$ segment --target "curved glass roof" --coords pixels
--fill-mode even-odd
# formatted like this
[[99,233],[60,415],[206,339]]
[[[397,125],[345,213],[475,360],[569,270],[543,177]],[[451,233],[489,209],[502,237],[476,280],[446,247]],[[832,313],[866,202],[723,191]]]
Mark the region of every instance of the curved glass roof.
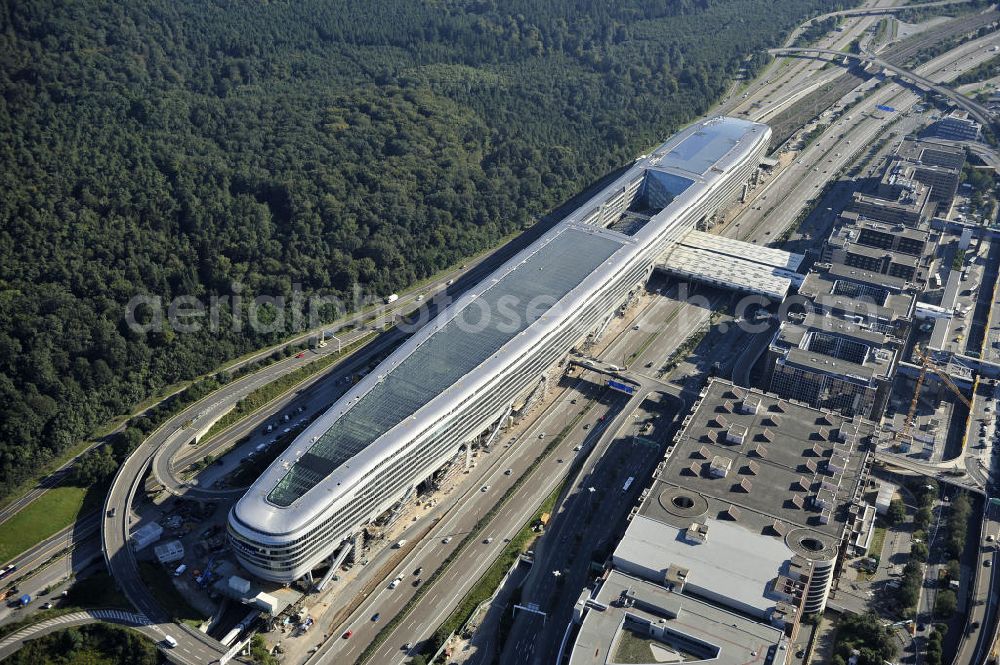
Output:
[[486,360],[514,337],[527,328],[610,257],[623,243],[616,238],[575,228],[566,228],[473,300],[384,376],[375,386],[349,407],[289,469],[267,496],[268,501],[280,507],[287,507],[335,470]]

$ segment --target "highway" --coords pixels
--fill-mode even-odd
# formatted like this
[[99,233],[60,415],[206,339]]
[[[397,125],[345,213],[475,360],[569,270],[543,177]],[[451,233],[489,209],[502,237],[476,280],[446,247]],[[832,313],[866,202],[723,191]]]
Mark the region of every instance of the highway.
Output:
[[[449,608],[457,602],[466,587],[471,586],[472,580],[467,580],[469,570],[463,567],[458,567],[462,580],[468,581],[464,584],[446,586],[448,602],[442,603],[443,599],[434,593],[424,597],[434,601],[425,607],[422,601],[394,631],[386,643],[374,656],[375,662],[397,662],[405,655],[398,649],[403,642],[417,643],[432,633],[438,617],[446,616]],[[393,617],[394,602],[389,604],[390,610],[386,611],[382,605],[386,602],[385,593],[361,606],[350,621],[337,628],[350,626],[355,632],[348,641],[340,637],[340,630],[331,630],[332,639],[314,658],[310,663],[349,661],[362,651],[363,644],[378,631],[365,620],[372,615],[365,613],[379,607],[382,622]],[[686,337],[689,332],[705,322],[710,314],[709,308],[695,308],[691,305],[683,306],[700,310],[700,315],[686,317],[694,324],[689,326],[672,324],[673,335],[660,335],[630,364],[634,371],[643,372],[648,359],[657,357],[662,360],[667,352]],[[785,195],[799,193],[798,199],[783,203],[791,210],[780,215],[768,214],[771,225],[789,219],[794,219],[800,209],[815,195],[813,178],[806,177],[799,182],[793,180],[790,187],[782,186],[782,191]],[[669,317],[670,307],[665,304],[657,304],[648,312],[640,313],[636,320],[640,329],[636,331],[629,329],[623,334],[634,338],[629,350],[641,346],[642,338],[655,333],[647,326],[649,322],[661,317]],[[740,235],[749,240],[766,241],[772,232],[768,226],[751,221],[748,229],[740,231],[741,218],[737,219],[727,230],[727,235]],[[958,55],[945,55],[926,66],[929,71],[937,71],[937,68],[952,67],[957,58],[966,57],[965,66],[972,66],[976,59],[968,60],[967,53],[982,49],[981,43],[962,47]],[[611,362],[619,363],[631,353],[620,346],[621,342],[612,344],[604,356]],[[865,119],[861,122],[869,123],[867,136],[859,137],[858,145],[863,145],[887,124],[873,119]],[[909,94],[889,85],[887,90],[876,93],[890,99]],[[817,150],[815,157],[818,161],[834,148],[830,147],[825,150]],[[415,562],[408,560],[398,567],[403,570]],[[828,172],[824,177],[816,175],[816,181],[831,178]],[[529,648],[522,641],[522,656]],[[783,181],[775,178],[770,186],[774,187],[773,183]],[[426,617],[436,620],[430,622]],[[791,177],[786,175],[785,182]],[[429,613],[431,607],[436,609]],[[759,338],[755,341],[760,344]]]
[[[385,584],[399,573],[404,576],[405,583],[393,591],[382,586],[379,592],[368,598],[343,623],[330,627],[332,638],[307,663],[337,663],[353,661],[382,627],[369,619],[377,611],[388,621],[417,590],[411,586],[413,569],[423,567],[423,578],[429,577],[450,553],[456,550],[462,538],[522,475],[530,472],[538,481],[525,484],[515,497],[501,508],[477,539],[468,545],[388,639],[383,647],[371,657],[378,664],[393,662],[402,656],[400,646],[405,642],[416,642],[428,636],[451,611],[453,602],[470,587],[503,549],[504,539],[512,537],[531,516],[570,466],[576,444],[592,445],[594,440],[616,426],[613,421],[606,428],[600,420],[612,411],[620,411],[624,398],[600,388],[600,378],[585,373],[571,382],[517,437],[516,443],[505,449],[494,446],[481,462],[490,464],[481,478],[463,484],[462,493],[447,505],[445,517],[436,524],[418,547],[384,580]],[[551,438],[568,426],[573,426],[562,442],[543,460],[535,465],[534,460]],[[340,637],[348,628],[355,632],[349,641]],[[580,418],[588,400],[594,405]]]
[[769,49],[769,53],[776,55],[782,55],[814,53],[855,60],[876,65],[920,86],[924,90],[942,95],[952,100],[955,104],[969,112],[976,120],[985,125],[989,125],[992,120],[992,113],[982,105],[946,86],[940,85],[923,76],[895,65],[887,61],[870,55],[849,53],[814,47],[804,47],[800,48],[786,47],[788,48]]
[[[969,614],[963,638],[959,645],[954,662],[958,664],[978,665],[985,662],[995,651],[1000,627],[997,623],[1000,598],[1000,579],[996,568],[1000,563],[997,558],[997,542],[1000,538],[1000,522],[997,515],[997,507],[987,503],[981,528],[980,550],[976,568],[972,573],[974,581]],[[991,562],[990,567],[985,566],[987,560]]]
[[[143,474],[155,457],[159,461],[156,466],[158,478],[170,484],[171,489],[179,493],[196,492],[212,492],[207,488],[191,487],[189,483],[184,483],[175,478],[176,469],[186,465],[195,458],[225,447],[257,426],[256,419],[252,418],[229,434],[206,446],[201,447],[190,455],[180,455],[179,461],[176,465],[170,461],[177,458],[177,453],[183,452],[186,441],[184,435],[191,432],[180,426],[189,418],[208,417],[205,413],[206,400],[187,409],[156,432],[133,454],[119,472],[112,490],[109,494],[106,508],[117,507],[118,511],[115,519],[97,519],[92,515],[90,519],[101,522],[103,538],[106,544],[106,561],[125,592],[138,608],[155,620],[162,621],[166,620],[139,580],[134,558],[126,544],[130,525],[130,507]],[[747,215],[746,219],[738,221],[732,228],[731,235],[744,234],[755,241],[766,242],[772,230],[766,225],[761,227],[764,218],[769,217],[773,220],[785,220],[795,218],[785,216],[790,211],[801,210],[815,193],[814,189],[820,185],[813,182],[827,179],[808,175],[809,164],[819,163],[838,146],[845,145],[840,141],[834,141],[830,147],[824,146],[824,152],[818,148],[823,139],[814,146],[815,150],[811,152],[807,150],[800,159],[805,161],[806,175],[797,179],[797,185],[783,190],[784,195],[780,209],[771,208],[765,213],[758,215]],[[255,387],[272,380],[284,373],[295,369],[303,363],[316,358],[311,352],[305,359],[289,359],[275,364],[256,373],[235,381],[212,396],[214,400],[209,405],[212,415],[217,415],[229,404],[233,403]],[[192,634],[185,628],[164,625],[163,629],[168,629],[182,643],[175,653],[181,662],[209,662],[203,658],[217,658],[221,654],[220,645],[209,638]],[[640,331],[636,338],[643,335],[656,334],[656,338],[642,350],[632,363],[641,372],[645,363],[664,358],[671,346],[675,346],[686,337],[685,328],[679,327],[677,332],[667,335],[656,333],[646,332],[646,319],[640,319]],[[855,148],[865,144],[866,136],[869,143],[874,136],[884,130],[890,118],[883,122],[869,122],[869,118],[863,122],[855,123],[866,129],[852,128],[846,140],[849,144],[852,138],[856,141]],[[517,478],[517,474],[496,479],[493,475],[486,477],[491,481],[496,481],[488,492],[475,494],[475,498],[487,506],[491,496],[495,500],[505,483],[511,483]],[[62,534],[61,539],[53,541],[35,555],[40,555],[47,551],[54,554],[80,538],[87,532],[78,528],[76,535]],[[918,69],[922,76],[932,76],[946,66],[952,66],[956,60],[950,54],[946,54]],[[499,525],[515,525],[520,515],[513,504],[525,504],[519,496],[518,500],[505,507],[511,509],[509,513],[503,513]],[[449,600],[456,600],[460,597],[454,585],[441,585],[448,591],[434,598],[439,607],[446,607]],[[494,550],[498,552],[502,543],[496,539],[493,544],[498,547],[489,547],[476,551],[480,562],[493,560],[488,554]],[[359,632],[354,640],[330,641],[337,645],[350,643],[353,653],[361,650],[353,646],[363,644],[364,638]],[[519,464],[527,465],[530,456],[522,452],[518,455],[513,455],[507,463],[513,466]],[[656,309],[647,314],[649,322],[654,322],[663,312],[668,311],[667,305],[657,304]],[[890,86],[888,91],[877,92],[877,99],[885,93],[886,99],[893,100],[911,93],[899,93]],[[321,659],[341,652],[331,647],[329,652],[321,650],[315,662],[334,662]],[[414,302],[415,294],[400,298],[397,309],[402,309]],[[982,45],[972,46],[967,44],[955,50],[966,55],[980,49]],[[476,569],[460,569],[458,582],[465,582]],[[615,353],[630,353],[623,346],[629,349],[639,348],[639,346],[628,346],[624,342],[614,348]],[[427,628],[434,629],[425,618],[425,626],[415,626],[414,636]],[[323,382],[330,375],[322,375],[312,380],[310,388]],[[287,402],[283,401],[273,404],[273,408],[284,408],[295,396],[290,395]],[[995,43],[996,37],[992,35],[976,41],[985,44]],[[962,63],[962,67],[972,67],[983,59],[975,59]],[[547,421],[545,427],[551,431],[559,431],[555,427],[558,423],[554,421]],[[432,558],[439,555],[444,555],[444,550],[437,551],[433,549],[426,554]],[[704,315],[695,318],[699,325],[707,319],[709,313],[706,309]],[[850,33],[838,33],[834,37],[839,40],[848,38]],[[831,137],[834,130],[832,126],[824,136]],[[754,98],[749,95],[744,101],[748,105]],[[440,527],[457,523],[442,521]],[[537,504],[532,496],[528,508]],[[428,545],[433,544],[433,536],[428,536]],[[442,278],[437,282],[437,286],[443,284],[446,278]],[[333,351],[333,345],[329,345],[325,352]],[[597,433],[592,431],[585,436],[593,437]],[[534,512],[521,505],[522,511]],[[397,643],[395,657],[400,656]],[[807,67],[803,67],[800,71],[812,71]],[[769,86],[760,86],[759,90],[766,90]],[[827,162],[833,165],[833,158],[829,157]],[[478,485],[470,489],[478,493]],[[390,639],[385,648],[390,646],[394,640]],[[538,490],[537,494],[544,498],[544,494]],[[403,567],[413,563],[407,560]],[[470,581],[474,581],[476,575],[472,574]],[[899,104],[896,108],[909,108]],[[345,652],[344,656],[349,658],[350,652]],[[828,170],[835,173],[832,165]],[[445,613],[444,608],[436,614]],[[315,334],[315,330],[304,337]],[[406,633],[396,631],[400,636]],[[461,513],[472,512],[464,509]],[[435,595],[430,593],[425,599]],[[556,466],[557,471],[564,467]],[[384,335],[380,341],[389,337]],[[154,453],[161,451],[159,457]],[[390,660],[375,662],[394,662]],[[499,455],[497,451],[490,455]],[[555,458],[555,452],[549,461]],[[749,206],[746,211],[753,210]],[[415,611],[411,616],[419,614]],[[512,450],[517,451],[516,445]],[[380,652],[380,656],[387,655]],[[409,638],[404,641],[413,641]],[[811,191],[809,184],[813,185]],[[860,111],[856,111],[860,117]],[[788,176],[785,182],[792,176]]]

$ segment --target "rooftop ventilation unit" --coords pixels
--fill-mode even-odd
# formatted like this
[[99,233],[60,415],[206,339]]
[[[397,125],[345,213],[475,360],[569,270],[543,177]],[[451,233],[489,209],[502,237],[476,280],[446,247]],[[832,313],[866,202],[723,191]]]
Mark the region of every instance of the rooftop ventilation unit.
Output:
[[720,455],[713,458],[710,464],[710,475],[715,478],[723,478],[727,476],[732,466],[732,459]]
[[706,542],[708,534],[708,525],[694,522],[684,531],[684,536],[687,541],[700,544]]
[[726,438],[727,442],[739,445],[743,444],[748,433],[748,427],[734,423],[728,427]]

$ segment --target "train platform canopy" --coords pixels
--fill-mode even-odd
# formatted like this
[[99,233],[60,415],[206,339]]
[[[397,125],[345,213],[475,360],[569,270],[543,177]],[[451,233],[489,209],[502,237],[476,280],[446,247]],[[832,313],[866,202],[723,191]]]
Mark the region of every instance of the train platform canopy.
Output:
[[800,286],[805,276],[797,272],[805,258],[801,255],[748,243],[698,231],[691,231],[657,263],[657,268],[672,275],[742,292],[757,294],[772,300],[779,301],[785,298],[791,288]]

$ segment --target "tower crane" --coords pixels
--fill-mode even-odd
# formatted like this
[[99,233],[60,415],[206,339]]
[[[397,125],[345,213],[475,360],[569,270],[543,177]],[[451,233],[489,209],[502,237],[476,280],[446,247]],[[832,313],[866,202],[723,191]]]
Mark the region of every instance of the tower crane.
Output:
[[942,381],[959,399],[970,411],[972,407],[971,401],[964,395],[945,370],[932,360],[930,354],[922,351],[919,347],[914,347],[914,356],[920,363],[920,369],[913,395],[904,425],[899,434],[898,440],[905,440],[909,438],[915,422],[917,407],[928,369],[934,372]]

